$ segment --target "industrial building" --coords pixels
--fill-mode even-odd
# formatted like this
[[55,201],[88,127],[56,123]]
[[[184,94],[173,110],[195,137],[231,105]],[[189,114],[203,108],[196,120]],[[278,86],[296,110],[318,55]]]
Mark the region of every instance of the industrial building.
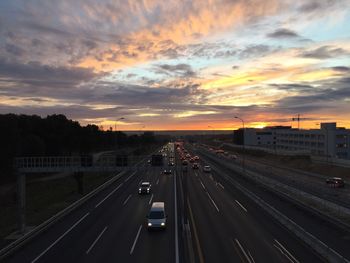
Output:
[[254,146],[286,151],[302,151],[314,156],[323,156],[344,159],[350,159],[350,130],[336,126],[336,123],[321,123],[320,129],[311,129],[307,130],[301,129],[295,129],[290,126],[280,126],[266,127],[261,129],[249,128],[236,130],[234,133],[234,143],[240,145]]

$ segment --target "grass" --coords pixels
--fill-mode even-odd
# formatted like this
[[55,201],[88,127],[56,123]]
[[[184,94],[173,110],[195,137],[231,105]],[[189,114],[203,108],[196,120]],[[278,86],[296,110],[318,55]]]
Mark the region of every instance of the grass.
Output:
[[[27,182],[26,187],[26,220],[27,226],[34,226],[38,225],[83,196],[77,193],[77,184],[72,175],[62,178],[51,180],[31,182]],[[0,238],[3,238],[16,230],[17,226],[16,221],[17,217],[16,210],[17,212],[15,193],[15,189],[13,189],[5,195],[1,195],[1,205],[2,215],[0,219]],[[84,176],[84,194],[88,193],[112,177],[113,173],[86,173]]]
[[[26,221],[27,226],[36,226],[43,222],[52,216],[82,197],[78,192],[77,182],[72,175],[67,175],[69,176],[49,180],[41,181],[36,180],[31,183],[28,179],[26,186]],[[0,192],[0,209],[1,213],[0,220],[0,240],[4,238],[17,229],[16,185],[15,184]],[[84,186],[84,194],[87,194],[113,176],[116,172],[105,172],[101,173],[85,173],[83,178]],[[161,144],[154,144],[147,147],[140,147],[133,157],[131,166],[158,148]],[[41,175],[35,175],[30,177],[33,178],[38,179]],[[42,176],[47,176],[47,174],[43,174]]]

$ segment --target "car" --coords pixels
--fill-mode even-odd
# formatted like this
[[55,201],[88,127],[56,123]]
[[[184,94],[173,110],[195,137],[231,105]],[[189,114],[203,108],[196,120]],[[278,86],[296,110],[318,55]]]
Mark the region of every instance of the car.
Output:
[[198,163],[194,163],[192,166],[193,169],[199,169],[199,164]]
[[345,183],[342,178],[336,177],[330,177],[332,178],[328,178],[326,181],[326,184],[329,185],[333,186],[334,187],[344,187],[345,185]]
[[209,165],[205,165],[203,168],[203,172],[211,172],[211,167]]
[[145,181],[141,183],[139,187],[138,193],[141,194],[149,194],[151,191],[151,183],[146,181]]
[[166,168],[163,170],[163,174],[172,174],[172,170],[168,168]]
[[200,159],[198,156],[194,156],[193,158],[196,162],[197,161]]
[[237,155],[233,154],[232,156],[231,154],[231,158],[234,160],[237,160],[238,159]]
[[165,212],[165,206],[164,202],[153,202],[148,215],[147,218],[147,226],[148,230],[157,229],[165,229],[166,227],[166,222],[167,216]]
[[190,161],[190,163],[194,163],[195,162],[194,158],[192,158],[188,161]]
[[191,157],[191,155],[187,153],[186,156],[186,158],[190,159]]
[[188,161],[187,160],[183,160],[182,165],[187,166],[188,165]]

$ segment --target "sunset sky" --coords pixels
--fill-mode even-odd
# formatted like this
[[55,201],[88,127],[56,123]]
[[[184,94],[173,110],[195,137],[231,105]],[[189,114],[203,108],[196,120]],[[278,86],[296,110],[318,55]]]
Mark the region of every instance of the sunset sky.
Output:
[[0,113],[37,114],[43,116],[60,113],[85,125],[91,123],[108,127],[117,125],[117,130],[154,130],[235,129],[242,125],[234,116],[242,117],[248,127],[261,127],[267,125],[298,125],[290,120],[298,114],[302,117],[301,128],[317,128],[321,122],[336,121],[338,125],[350,128],[350,0],[162,0],[117,0],[113,1],[69,0],[50,1],[46,0],[1,0],[0,5]]

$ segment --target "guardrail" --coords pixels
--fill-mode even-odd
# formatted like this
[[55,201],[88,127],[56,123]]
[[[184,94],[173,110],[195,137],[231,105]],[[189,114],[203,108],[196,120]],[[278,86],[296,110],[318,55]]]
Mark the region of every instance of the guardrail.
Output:
[[115,176],[101,185],[70,205],[53,216],[24,235],[7,246],[0,250],[0,260],[2,260],[20,248],[34,238],[47,229],[59,220],[71,212],[75,209],[83,204],[98,193],[113,183],[126,173],[126,170],[119,173]]
[[[231,178],[225,175],[225,173],[220,173],[224,178],[234,186],[240,190],[278,221],[302,240],[314,250],[318,254],[329,262],[350,262],[350,261],[331,248],[301,227],[293,221],[273,207],[256,195]],[[242,171],[241,168],[235,167],[234,171],[246,176]],[[219,162],[227,167],[227,163]],[[220,170],[217,166],[215,169]],[[206,156],[210,158],[212,157]]]
[[[350,209],[346,207],[339,205],[335,203],[321,198],[314,195],[295,188],[291,186],[281,183],[276,180],[261,175],[256,172],[250,171],[248,167],[245,168],[246,172],[244,173],[241,167],[236,164],[228,163],[221,159],[216,156],[211,156],[210,152],[207,153],[218,162],[220,162],[224,165],[246,177],[254,180],[262,184],[269,189],[282,195],[287,197],[295,202],[299,202],[305,207],[305,203],[308,203],[309,210],[313,210],[316,214],[321,215],[336,224],[341,226],[346,229],[350,230],[350,224],[339,219],[340,218],[342,219],[347,218],[350,222]],[[318,207],[322,206],[323,210]],[[327,212],[322,211],[326,210]]]

